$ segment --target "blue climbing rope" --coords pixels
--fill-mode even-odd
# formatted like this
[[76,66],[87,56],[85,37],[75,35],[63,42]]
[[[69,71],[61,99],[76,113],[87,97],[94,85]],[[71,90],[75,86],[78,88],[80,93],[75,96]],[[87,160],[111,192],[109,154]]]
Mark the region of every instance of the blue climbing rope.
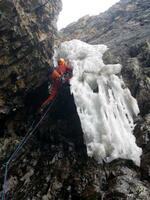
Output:
[[9,168],[9,164],[16,159],[17,156],[20,151],[29,139],[37,129],[40,125],[52,107],[56,100],[57,96],[56,96],[52,103],[50,104],[45,112],[38,122],[33,129],[33,126],[35,122],[35,119],[33,122],[26,134],[24,138],[22,139],[20,143],[12,154],[8,160],[5,164],[5,166],[4,181],[3,186],[3,191],[1,192],[2,200],[7,200],[7,196],[6,196],[8,188],[7,183],[8,172]]
[[7,181],[8,167],[8,163],[6,163],[5,168],[4,180],[3,191],[3,196],[4,200],[6,199],[5,196],[5,195],[7,191],[6,188],[7,190]]
[[12,160],[13,162],[13,159],[15,156],[19,151],[22,147],[24,143],[25,142],[27,137],[28,137],[29,134],[32,129],[33,125],[35,121],[33,121],[33,122],[25,136],[21,141],[19,145],[18,145],[16,149],[8,160],[7,163],[8,165]]

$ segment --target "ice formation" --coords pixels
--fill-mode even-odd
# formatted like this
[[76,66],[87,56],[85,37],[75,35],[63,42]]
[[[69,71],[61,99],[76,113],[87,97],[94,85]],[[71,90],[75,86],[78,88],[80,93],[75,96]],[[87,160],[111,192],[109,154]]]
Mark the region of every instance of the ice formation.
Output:
[[140,148],[136,145],[135,138],[133,134],[134,123],[133,118],[140,112],[136,100],[132,97],[128,87],[127,89],[120,75],[121,65],[117,64],[105,65],[102,59],[103,54],[108,48],[104,45],[92,45],[76,40],[71,41],[62,43],[57,53],[57,57],[63,57],[69,60],[73,69],[73,77],[71,81],[71,92],[73,93],[78,114],[80,118],[81,124],[84,134],[84,140],[87,147],[88,155],[95,158],[99,163],[103,160],[109,162],[117,158],[131,159],[138,165],[140,165],[140,156],[142,152]]

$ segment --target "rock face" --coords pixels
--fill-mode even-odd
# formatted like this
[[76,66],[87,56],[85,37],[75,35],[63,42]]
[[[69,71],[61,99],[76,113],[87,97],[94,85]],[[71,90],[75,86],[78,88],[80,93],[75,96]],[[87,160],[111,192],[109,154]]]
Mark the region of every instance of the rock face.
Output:
[[[54,39],[56,36],[57,30],[56,26],[57,18],[62,6],[60,0],[50,1],[43,0],[16,1],[2,0],[0,3],[0,46],[1,50],[0,55],[0,118],[2,123],[1,126],[0,136],[7,134],[12,135],[17,131],[19,135],[19,132],[24,130],[25,124],[20,125],[18,121],[26,118],[25,98],[27,94],[31,94],[31,90],[35,91],[46,79],[46,76],[48,68],[51,64],[51,60],[53,53],[53,49]],[[33,98],[39,98],[36,94]],[[19,128],[22,127],[22,130]]]
[[122,45],[126,46],[131,43],[138,43],[140,39],[140,41],[144,41],[149,38],[149,25],[150,27],[149,20],[150,16],[149,14],[150,4],[148,0],[122,0],[111,8],[107,11],[99,15],[90,17],[88,15],[80,19],[76,22],[69,25],[65,28],[61,30],[62,38],[64,40],[68,40],[72,39],[77,38],[89,43],[95,44],[100,43],[105,43],[111,47],[115,45],[116,46],[121,49]]
[[149,176],[150,164],[149,160],[150,152],[149,147],[148,149],[150,139],[149,128],[150,120],[149,122],[150,104],[150,60],[150,0],[122,0],[107,11],[99,15],[90,17],[86,16],[80,19],[76,22],[71,24],[64,29],[60,31],[60,41],[68,40],[76,38],[82,40],[91,44],[104,44],[108,45],[109,49],[106,53],[103,60],[107,63],[115,63],[120,62],[123,66],[122,75],[127,85],[130,89],[133,96],[137,99],[140,109],[141,114],[143,118],[139,120],[138,125],[135,132],[139,146],[143,147],[142,166],[143,172],[148,179]]
[[[144,115],[148,112],[149,104],[148,97],[149,93],[145,86],[145,82],[149,88],[148,82],[149,44],[147,40],[148,36],[148,18],[149,0],[142,2],[138,1],[123,1],[108,12],[104,13],[104,15],[80,20],[81,28],[75,24],[67,28],[64,32],[61,40],[78,37],[74,29],[79,30],[78,39],[82,35],[82,39],[91,43],[104,43],[108,44],[110,48],[114,46],[105,56],[105,62],[115,62],[119,59],[124,65],[124,78],[141,104],[141,111],[144,117],[140,119],[135,131],[138,144],[144,149],[144,153],[142,157],[142,177],[141,174],[141,169],[137,168],[131,161],[118,159],[108,164],[99,164],[94,160],[87,157],[86,148],[83,141],[83,135],[73,98],[70,93],[68,85],[62,89],[50,112],[45,118],[40,127],[21,150],[15,159],[9,164],[6,192],[7,199],[13,199],[18,200],[22,199],[35,200],[75,200],[79,199],[84,200],[96,200],[100,199],[107,200],[112,199],[116,200],[127,199],[148,200],[150,197],[149,189],[150,185],[144,178],[148,178],[149,162],[149,115]],[[0,32],[1,36],[0,41],[1,48],[0,57],[0,132],[0,192],[3,188],[4,170],[5,169],[3,165],[8,159],[16,146],[23,137],[33,118],[36,110],[42,101],[47,95],[47,80],[46,76],[49,66],[52,62],[53,48],[54,40],[57,36],[56,25],[57,16],[61,8],[61,2],[58,0],[31,0],[25,1],[11,0],[2,0],[0,3]],[[120,35],[120,44],[116,43],[122,24],[126,25],[126,21],[121,21],[129,15],[132,23],[135,7],[140,9],[141,14],[136,10],[136,16],[142,17],[143,29],[144,36],[131,45],[127,37],[125,40]],[[86,30],[86,21],[90,19],[91,27],[93,26],[93,34],[91,28]],[[114,36],[115,31],[111,33],[113,26],[118,26],[118,35]],[[110,27],[110,35],[106,37],[104,29]],[[118,18],[119,13],[123,14],[121,19]],[[132,24],[130,29],[123,29],[132,32]],[[121,20],[119,25],[117,20]],[[101,26],[97,24],[103,22]],[[101,36],[96,34],[101,32]],[[95,29],[95,38],[93,37]],[[126,14],[126,7],[128,11]]]

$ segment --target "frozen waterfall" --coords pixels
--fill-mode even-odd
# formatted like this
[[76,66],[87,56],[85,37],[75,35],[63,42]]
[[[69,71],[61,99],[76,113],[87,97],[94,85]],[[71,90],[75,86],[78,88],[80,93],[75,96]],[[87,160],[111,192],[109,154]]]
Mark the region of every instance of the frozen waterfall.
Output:
[[105,65],[102,59],[103,54],[108,48],[104,45],[92,45],[76,40],[62,43],[57,53],[56,57],[63,57],[69,60],[73,69],[73,77],[71,81],[71,92],[73,93],[78,114],[80,118],[81,124],[84,134],[84,140],[87,147],[88,155],[95,158],[99,163],[104,159],[107,163],[117,158],[131,159],[138,165],[140,165],[140,156],[142,152],[140,148],[136,145],[135,138],[133,134],[134,124],[133,118],[140,112],[136,100],[132,97],[128,88],[126,88],[124,82],[119,74],[121,70],[121,65],[117,64]]

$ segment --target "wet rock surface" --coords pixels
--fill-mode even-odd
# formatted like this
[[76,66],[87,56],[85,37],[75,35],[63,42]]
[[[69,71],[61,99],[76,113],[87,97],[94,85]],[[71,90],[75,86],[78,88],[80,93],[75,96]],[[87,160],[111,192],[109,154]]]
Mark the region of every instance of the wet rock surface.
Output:
[[[143,152],[141,164],[141,168],[136,167],[131,161],[118,159],[108,164],[105,163],[99,164],[91,158],[87,157],[86,149],[83,139],[83,134],[72,95],[70,93],[68,86],[62,90],[52,109],[34,135],[31,136],[27,143],[21,150],[14,161],[9,165],[7,184],[7,198],[18,200],[22,199],[29,200],[65,200],[69,199],[76,200],[97,200],[101,199],[106,200],[112,199],[116,200],[127,199],[127,200],[140,199],[148,200],[150,198],[149,187],[149,169],[150,165],[149,158],[150,153],[149,144],[149,76],[149,20],[149,1],[133,1],[123,0],[121,4],[117,4],[110,12],[106,12],[103,16],[96,16],[91,18],[87,17],[80,20],[81,26],[78,33],[78,25],[74,24],[66,29],[68,34],[67,36],[63,35],[63,40],[77,37],[91,43],[104,43],[109,45],[110,49],[105,56],[105,62],[110,63],[122,62],[123,66],[123,76],[132,93],[138,100],[142,115],[137,121],[137,125],[135,131],[138,145],[143,148]],[[46,1],[42,0],[16,1],[2,0],[0,3],[0,20],[1,24],[0,29],[0,43],[1,47],[0,58],[0,146],[0,192],[3,188],[4,168],[4,164],[24,136],[31,123],[36,115],[36,111],[40,104],[47,95],[47,74],[49,66],[52,62],[53,48],[54,40],[57,36],[56,25],[57,16],[61,8],[61,2],[57,0]],[[87,20],[90,31],[85,29],[87,26]],[[138,19],[143,25],[137,24]],[[122,34],[120,36],[120,30],[124,30]],[[132,29],[134,22],[137,25]],[[135,31],[140,30],[139,34]]]
[[149,171],[150,163],[150,155],[149,157],[150,153],[150,114],[145,115],[142,119],[141,117],[138,121],[137,127],[136,125],[135,129],[135,135],[137,139],[137,144],[141,147],[143,148],[143,152],[141,160],[142,175],[143,177],[144,178],[150,181],[150,175]]

